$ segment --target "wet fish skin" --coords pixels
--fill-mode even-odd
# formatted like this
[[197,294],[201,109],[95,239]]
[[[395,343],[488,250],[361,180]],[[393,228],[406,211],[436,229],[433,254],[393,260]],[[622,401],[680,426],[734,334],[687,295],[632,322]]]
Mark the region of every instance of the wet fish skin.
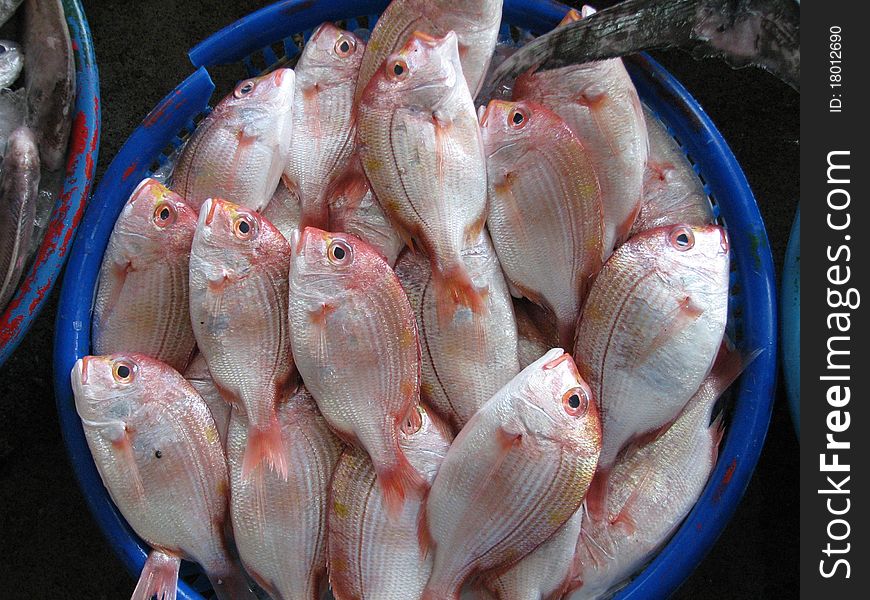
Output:
[[92,325],[93,349],[95,353],[134,352],[145,354],[168,364],[179,372],[184,370],[193,354],[195,341],[189,313],[189,258],[198,215],[176,194],[152,179],[145,179],[139,184],[123,207],[114,227],[102,262],[94,304]]
[[326,192],[330,182],[341,174],[353,154],[356,129],[353,107],[354,95],[359,70],[365,50],[365,42],[351,32],[345,31],[329,23],[325,23],[316,29],[305,46],[295,69],[296,79],[293,113],[293,138],[284,174],[288,186],[301,199],[302,211],[300,227],[311,226],[327,228],[329,218]]
[[26,127],[22,126],[12,132],[7,143],[0,176],[0,313],[4,309],[16,290],[27,260],[27,251],[33,234],[40,174],[40,159],[34,134]]
[[[606,484],[607,471],[613,468],[618,453],[626,444],[642,435],[655,431],[673,421],[696,391],[709,371],[723,337],[727,313],[729,282],[728,240],[724,229],[717,226],[691,227],[679,225],[651,230],[634,237],[618,249],[602,269],[591,289],[578,324],[574,356],[579,372],[589,383],[601,410],[604,439],[595,486]],[[590,492],[590,510],[600,515],[600,497]]]
[[740,374],[755,354],[742,357],[734,351],[721,352],[711,372],[674,423],[655,440],[643,445],[630,447],[618,461],[610,477],[606,517],[599,519],[586,518],[577,542],[575,585],[579,587],[570,600],[588,600],[606,597],[612,589],[641,568],[671,536],[695,504],[716,464],[718,450],[723,434],[721,416],[711,422],[711,418],[718,399]]
[[183,374],[188,383],[196,390],[208,407],[213,418],[218,432],[221,438],[222,446],[226,454],[228,430],[231,414],[231,406],[223,397],[220,391],[214,382],[208,369],[208,365],[202,353],[196,352]]
[[432,486],[426,505],[426,529],[421,535],[434,550],[434,566],[422,600],[456,600],[465,579],[478,572],[509,568],[545,541],[571,517],[580,506],[596,467],[601,440],[597,409],[588,386],[582,381],[569,355],[556,347],[528,367],[497,393],[476,413],[457,437],[444,460]]
[[226,96],[196,128],[182,151],[172,175],[170,187],[184,198],[197,211],[208,197],[221,198],[259,212],[267,205],[277,187],[280,176],[286,164],[292,140],[292,116],[295,75],[291,69],[278,69],[263,76],[244,80],[237,85],[233,93]]
[[233,409],[229,430],[227,453],[231,486],[231,508],[234,537],[243,564],[252,577],[274,598],[285,600],[318,600],[320,585],[325,582],[327,563],[327,537],[326,522],[331,479],[343,447],[318,411],[314,400],[303,386],[277,408],[290,474],[286,482],[272,472],[263,474],[261,482],[257,483],[245,479],[242,473],[248,427],[245,417]]
[[363,240],[381,253],[390,266],[394,266],[405,244],[402,239],[390,223],[373,192],[364,172],[359,157],[354,156],[344,172],[334,183],[327,193],[329,212],[329,227],[331,231],[348,233]]
[[0,88],[6,88],[12,85],[18,78],[22,70],[24,61],[22,50],[19,45],[14,42],[6,40],[0,40]]
[[632,228],[631,235],[647,230],[668,225],[686,224],[700,226],[713,223],[714,219],[710,202],[703,185],[686,156],[658,118],[645,106],[644,112],[650,144],[649,155],[644,177],[644,198],[640,213]]
[[299,372],[328,422],[344,441],[365,449],[371,458],[391,514],[398,515],[410,492],[423,490],[426,484],[410,463],[399,445],[399,428],[418,402],[420,385],[420,352],[413,312],[396,275],[379,253],[364,242],[348,234],[327,232],[309,227],[294,236],[290,283],[289,319],[293,354]]
[[213,380],[226,399],[246,416],[250,425],[244,470],[246,476],[251,476],[256,468],[265,463],[286,479],[288,471],[275,406],[295,382],[286,313],[288,300],[289,244],[273,225],[256,212],[223,200],[208,199],[201,208],[190,256],[190,315],[198,348],[205,357]]
[[[422,504],[422,499],[408,500],[397,518],[389,518],[382,492],[377,484],[375,471],[367,454],[357,448],[347,448],[343,453],[333,479],[329,513],[329,537],[330,579],[335,600],[346,600],[354,598],[401,598],[405,600],[419,599],[432,567],[432,553],[424,556],[418,541],[417,530]],[[401,429],[400,444],[412,465],[431,484],[453,438],[447,425],[440,421],[431,410],[420,404]]]
[[367,85],[358,105],[358,143],[363,166],[374,192],[394,227],[409,245],[416,245],[430,258],[438,292],[440,315],[448,320],[457,305],[470,307],[478,314],[483,311],[483,301],[464,268],[460,254],[462,248],[473,243],[484,225],[486,206],[486,168],[482,142],[472,99],[463,80],[456,34],[450,31],[444,38],[434,38],[416,31],[398,53],[391,55]]
[[437,314],[437,301],[432,284],[432,273],[425,256],[409,252],[404,253],[396,267],[396,273],[406,292],[416,317],[421,346],[422,366],[421,397],[458,433],[477,410],[520,371],[517,353],[517,329],[511,298],[494,249],[487,233],[483,231],[476,244],[463,250],[462,255],[465,266],[476,288],[485,290],[486,312],[477,316],[467,309],[458,309],[449,322],[442,323]]
[[505,275],[515,291],[551,312],[557,321],[561,344],[571,344],[577,318],[590,281],[601,267],[605,241],[605,209],[600,185],[590,154],[565,121],[543,105],[525,101],[513,103],[493,100],[488,106],[481,119],[481,128],[486,151],[489,193],[488,228]]
[[77,361],[71,373],[76,409],[81,419],[87,441],[103,483],[126,521],[153,549],[132,598],[149,598],[155,593],[175,594],[179,559],[190,559],[202,565],[220,598],[253,598],[239,566],[228,554],[222,526],[228,518],[228,499],[229,487],[226,462],[215,425],[206,405],[191,386],[171,367],[144,355],[123,353],[105,356],[89,356]]
[[[605,226],[604,259],[626,239],[640,209],[643,192],[643,180],[648,151],[648,136],[641,104],[636,90],[621,60],[614,59],[581,65],[574,65],[548,71],[527,72],[517,78],[513,90],[513,100],[525,100],[543,104],[560,116],[575,134],[587,150],[600,184]],[[582,13],[588,18],[591,8]],[[573,11],[574,18],[580,17]]]
[[72,105],[76,92],[73,50],[69,32],[60,0],[27,0],[25,6],[25,17],[23,45],[25,49],[25,83],[27,103],[27,123],[36,135],[43,167],[54,172],[63,166],[72,120]]
[[412,32],[419,31],[435,37],[445,36],[451,30],[457,34],[459,46],[462,51],[462,70],[472,97],[476,96],[483,82],[496,45],[501,20],[503,0],[393,0],[381,15],[372,33],[360,71],[356,95],[357,102],[375,72],[389,55],[399,50],[405,43]]

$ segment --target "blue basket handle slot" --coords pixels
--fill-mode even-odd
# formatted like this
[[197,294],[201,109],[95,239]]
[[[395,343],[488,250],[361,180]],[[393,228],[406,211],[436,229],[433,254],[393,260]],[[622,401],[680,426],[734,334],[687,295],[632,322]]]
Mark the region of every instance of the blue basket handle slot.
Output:
[[[65,440],[73,464],[78,465],[77,474],[84,494],[100,527],[112,546],[122,550],[122,560],[131,572],[140,572],[146,558],[145,544],[131,545],[128,541],[135,535],[105,493],[101,479],[92,459],[75,407],[68,375],[76,360],[90,353],[91,304],[79,301],[83,290],[94,290],[99,269],[92,266],[101,262],[112,229],[122,206],[135,187],[149,171],[149,167],[160,154],[169,139],[191,123],[192,119],[207,108],[214,86],[207,72],[200,68],[171,92],[145,119],[124,145],[105,173],[85,213],[79,234],[73,245],[58,307],[55,330],[54,366],[65,374],[56,378],[55,395]],[[199,597],[183,582],[179,582],[179,598],[190,599]]]
[[[308,0],[283,0],[261,9],[224,28],[193,47],[188,54],[190,60],[195,67],[199,67],[240,62],[252,54],[265,49],[274,43],[284,40],[301,31],[311,30],[323,22],[345,20],[348,16],[349,2],[333,1],[327,2]],[[381,12],[388,4],[387,0],[358,0],[352,3],[352,11],[358,16]],[[267,60],[267,66],[274,63]]]

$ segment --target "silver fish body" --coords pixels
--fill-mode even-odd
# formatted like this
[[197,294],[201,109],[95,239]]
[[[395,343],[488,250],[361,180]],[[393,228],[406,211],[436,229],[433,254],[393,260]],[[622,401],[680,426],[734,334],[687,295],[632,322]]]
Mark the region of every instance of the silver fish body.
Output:
[[27,259],[27,253],[34,230],[40,172],[39,154],[33,133],[25,127],[20,127],[11,134],[7,144],[0,177],[0,312],[4,309],[14,294],[24,269]]
[[517,353],[517,329],[510,295],[489,237],[484,231],[476,243],[462,251],[463,261],[475,287],[486,291],[484,314],[476,315],[466,308],[458,308],[448,322],[442,322],[437,313],[437,300],[432,284],[432,274],[427,258],[409,251],[403,255],[396,267],[396,272],[407,294],[416,317],[421,347],[422,362],[421,397],[458,433],[477,410],[520,371]]
[[23,54],[21,48],[14,42],[6,40],[0,40],[0,88],[6,88],[12,85],[18,78],[23,68],[24,60]]
[[321,586],[325,579],[327,564],[327,538],[326,523],[331,479],[343,445],[330,430],[309,393],[303,387],[277,408],[290,475],[286,481],[274,472],[263,473],[257,481],[243,477],[243,457],[247,442],[248,424],[239,411],[233,410],[229,428],[227,450],[231,487],[231,509],[234,539],[245,568],[273,598],[284,600],[318,600]]

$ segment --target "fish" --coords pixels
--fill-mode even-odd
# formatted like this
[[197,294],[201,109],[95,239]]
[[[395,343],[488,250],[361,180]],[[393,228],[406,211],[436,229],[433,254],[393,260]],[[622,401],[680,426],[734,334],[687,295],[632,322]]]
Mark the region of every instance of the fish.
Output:
[[397,516],[410,493],[423,493],[425,481],[410,463],[400,445],[400,428],[418,402],[420,386],[420,353],[414,316],[409,302],[394,272],[379,253],[364,242],[348,234],[327,232],[309,226],[291,240],[293,254],[289,287],[289,318],[292,351],[298,371],[331,427],[346,442],[365,450],[371,457],[389,514]]
[[432,275],[428,260],[422,255],[409,252],[403,254],[396,267],[396,273],[404,288],[415,314],[420,339],[422,362],[421,397],[457,432],[464,426],[477,410],[520,371],[517,349],[517,328],[510,295],[489,236],[483,231],[476,244],[462,251],[464,264],[476,288],[485,290],[486,312],[478,316],[467,309],[458,309],[449,322],[443,324],[437,315],[437,300],[432,283]]
[[215,384],[208,369],[208,365],[202,353],[197,352],[183,373],[185,379],[193,387],[206,403],[213,418],[218,432],[221,438],[222,446],[226,452],[228,431],[231,414],[231,405],[225,401],[220,391]]
[[431,261],[440,317],[447,321],[457,306],[467,306],[479,315],[484,309],[484,302],[465,269],[461,257],[462,248],[474,243],[483,227],[486,215],[486,168],[483,147],[472,98],[463,80],[456,34],[451,32],[438,39],[416,31],[398,53],[390,55],[368,84],[357,106],[359,150],[365,172],[379,202],[393,225],[409,246],[417,245]]
[[170,187],[182,196],[197,211],[207,198],[220,198],[259,212],[265,207],[275,191],[288,158],[292,142],[293,106],[295,75],[292,70],[282,68],[262,76],[241,81],[229,95],[222,99],[212,111],[196,128],[184,146],[170,180]]
[[27,260],[27,250],[30,245],[34,230],[38,190],[40,178],[40,159],[36,140],[33,133],[27,127],[23,126],[12,132],[7,143],[0,176],[0,312],[4,309],[16,290]]
[[598,519],[585,518],[577,544],[574,565],[576,570],[573,585],[580,588],[569,598],[573,600],[588,600],[607,597],[612,590],[644,566],[673,534],[699,498],[717,462],[718,448],[723,437],[722,413],[712,419],[717,400],[756,356],[757,352],[742,355],[735,351],[722,350],[712,370],[677,419],[655,441],[631,447],[616,463],[609,481],[610,490],[605,515]]
[[641,210],[632,228],[631,235],[661,226],[682,224],[700,226],[713,223],[714,219],[711,205],[703,184],[677,142],[668,132],[664,125],[649,109],[645,108],[644,112],[649,136],[649,155],[644,177],[644,194]]
[[471,576],[486,571],[508,569],[544,542],[569,520],[580,507],[597,464],[601,435],[598,413],[590,388],[579,375],[570,355],[555,347],[525,369],[498,392],[474,415],[455,439],[442,463],[428,496],[420,530],[421,544],[434,552],[433,568],[421,600],[456,600],[464,582]]
[[325,583],[327,563],[327,531],[326,526],[330,483],[343,447],[340,440],[331,432],[311,396],[303,386],[277,408],[290,474],[286,481],[274,473],[264,473],[262,484],[257,485],[243,476],[242,471],[248,431],[246,419],[235,409],[230,423],[227,453],[231,486],[231,509],[234,537],[241,561],[254,579],[273,598],[284,600],[319,600],[321,585]]
[[492,100],[481,117],[481,128],[487,155],[489,198],[488,229],[506,277],[518,294],[547,309],[556,319],[561,344],[567,347],[572,344],[576,321],[591,279],[601,267],[604,254],[606,209],[603,205],[603,195],[591,153],[559,116],[541,104],[523,101],[516,103]]
[[4,25],[15,13],[23,1],[24,0],[0,0],[0,26]]
[[798,91],[800,87],[800,4],[792,0],[748,0],[737,2],[721,0],[625,0],[596,14],[545,34],[525,46],[488,75],[482,92],[488,93],[532,68],[556,69],[570,65],[610,59],[656,48],[683,48],[696,58],[713,57],[722,59],[735,68],[752,65],[766,70]]
[[189,258],[198,216],[181,197],[153,179],[145,178],[135,189],[123,207],[114,227],[101,265],[93,308],[92,335],[93,351],[99,354],[134,352],[145,354],[168,364],[179,372],[183,372],[194,352],[195,340],[189,312]]
[[272,197],[261,213],[263,217],[274,225],[285,238],[289,240],[293,232],[297,230],[301,221],[302,208],[300,199],[297,193],[290,188],[285,180],[286,178],[282,176]]
[[394,266],[405,244],[403,240],[391,225],[373,192],[363,170],[359,157],[353,157],[344,172],[334,183],[327,194],[329,211],[329,227],[330,231],[349,233],[363,240],[381,253],[389,265]]
[[517,337],[517,349],[520,368],[524,369],[543,355],[551,348],[558,344],[558,333],[550,323],[543,319],[542,310],[535,305],[525,300],[514,300],[514,312],[516,319]]
[[[428,579],[432,566],[432,556],[423,554],[418,541],[417,526],[422,508],[422,499],[406,502],[399,517],[391,519],[388,515],[383,493],[377,483],[377,475],[370,459],[364,451],[351,447],[343,452],[333,479],[329,511],[329,551],[331,588],[336,600],[349,600],[358,598],[418,600]],[[417,406],[402,426],[400,444],[412,465],[430,484],[433,480],[453,438],[450,428],[422,404]]]
[[0,154],[5,153],[5,151],[9,137],[14,130],[24,125],[26,120],[26,90],[22,87],[16,90],[4,89],[0,89]]
[[254,599],[240,566],[229,554],[223,528],[229,516],[228,503],[229,486],[226,462],[214,421],[205,403],[179,373],[164,363],[141,354],[123,353],[104,356],[88,356],[77,360],[71,372],[76,409],[99,474],[114,503],[132,529],[152,548],[133,594],[133,599],[175,598],[179,566],[182,558],[201,564],[219,599]]
[[293,138],[284,174],[289,187],[301,199],[302,213],[300,227],[311,226],[322,228],[328,227],[328,211],[326,191],[331,181],[340,175],[353,154],[356,128],[353,110],[354,93],[360,66],[365,50],[365,42],[360,38],[329,23],[324,23],[317,28],[305,45],[295,69],[296,79],[293,113]]
[[704,380],[712,365],[723,338],[727,315],[729,283],[729,243],[725,229],[715,226],[693,227],[679,225],[651,230],[631,238],[612,255],[594,282],[578,324],[574,356],[580,374],[590,385],[601,410],[603,442],[597,475],[587,503],[592,514],[599,517],[604,503],[608,473],[612,470],[618,454],[629,442],[654,433],[674,420]]
[[366,86],[390,54],[400,50],[413,32],[418,31],[434,37],[442,37],[452,30],[456,34],[461,56],[463,74],[472,97],[476,95],[482,84],[495,49],[502,15],[503,0],[392,0],[380,17],[372,32],[360,70],[355,99],[359,101]]
[[[517,78],[513,88],[513,99],[543,104],[560,116],[576,135],[586,149],[600,184],[605,224],[604,259],[627,238],[641,205],[643,189],[643,178],[648,152],[648,136],[641,104],[636,90],[621,60],[613,59],[581,65],[574,65],[548,71],[528,71]],[[580,13],[572,11],[564,22],[580,18]],[[583,14],[587,16],[595,12],[586,6]]]
[[7,88],[13,84],[18,78],[23,68],[24,60],[23,54],[20,47],[14,42],[6,40],[0,40],[0,88]]
[[190,316],[198,348],[205,358],[213,380],[224,397],[246,416],[249,428],[242,475],[252,477],[256,468],[264,463],[286,480],[288,476],[288,465],[275,406],[295,384],[295,373],[290,346],[290,336],[286,319],[288,300],[288,279],[290,264],[290,246],[277,229],[255,211],[218,199],[207,199],[200,211],[190,255]]
[[573,562],[583,519],[584,512],[582,506],[570,518],[567,522],[548,539],[504,573],[485,574],[483,578],[484,585],[494,594],[497,600],[557,600],[572,589],[575,568]]
[[24,58],[25,83],[27,106],[27,124],[36,136],[43,167],[51,171],[57,171],[63,167],[72,121],[72,107],[76,92],[75,68],[72,43],[63,8],[60,0],[27,0],[25,4],[25,16],[23,46],[26,50]]

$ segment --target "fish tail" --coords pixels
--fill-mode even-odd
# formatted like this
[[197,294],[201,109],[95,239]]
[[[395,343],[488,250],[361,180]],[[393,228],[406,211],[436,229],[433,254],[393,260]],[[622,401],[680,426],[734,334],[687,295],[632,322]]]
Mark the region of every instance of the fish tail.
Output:
[[264,428],[250,424],[248,430],[248,439],[244,454],[242,470],[242,477],[247,480],[261,463],[266,463],[286,481],[288,477],[288,466],[282,438],[281,428],[276,416],[273,414],[270,423]]
[[242,569],[235,561],[230,561],[227,565],[228,569],[223,572],[207,572],[207,576],[218,600],[256,600],[257,596],[252,590]]
[[149,553],[136,587],[130,600],[149,600],[156,596],[157,600],[176,600],[177,582],[180,563],[180,558],[175,557],[156,549]]
[[397,446],[396,451],[397,463],[387,468],[377,472],[377,477],[381,487],[388,515],[395,517],[401,512],[406,498],[410,492],[424,493],[427,488],[426,480],[410,463],[404,454]]
[[470,308],[472,312],[479,315],[486,313],[486,305],[483,295],[474,285],[464,266],[460,262],[442,271],[433,270],[433,280],[437,301],[437,311],[440,322],[449,322],[452,318],[457,306],[464,306]]

